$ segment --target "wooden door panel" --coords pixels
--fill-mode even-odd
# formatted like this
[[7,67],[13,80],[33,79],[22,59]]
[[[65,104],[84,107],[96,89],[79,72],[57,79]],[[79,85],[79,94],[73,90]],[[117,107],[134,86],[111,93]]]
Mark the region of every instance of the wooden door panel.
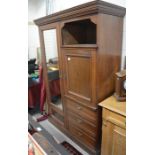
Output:
[[92,100],[92,88],[93,82],[94,82],[92,78],[93,77],[92,66],[93,64],[92,60],[91,51],[81,51],[83,52],[76,50],[67,50],[66,49],[64,58],[65,64],[65,75],[66,83],[65,81],[66,86],[65,93],[66,94],[82,101],[91,102]]
[[112,149],[112,155],[125,155],[126,153],[126,143],[125,130],[117,127],[115,127],[114,131],[113,129],[113,134]]
[[126,138],[125,129],[119,127],[110,122],[105,122],[107,123],[104,123],[102,130],[102,151],[101,155],[126,155]]
[[91,62],[90,58],[86,57],[72,56],[67,56],[67,68],[68,88],[69,93],[76,95],[80,95],[81,97],[85,97],[89,99],[90,97],[91,92],[90,91],[91,84],[90,80],[91,76],[90,71],[90,60]]

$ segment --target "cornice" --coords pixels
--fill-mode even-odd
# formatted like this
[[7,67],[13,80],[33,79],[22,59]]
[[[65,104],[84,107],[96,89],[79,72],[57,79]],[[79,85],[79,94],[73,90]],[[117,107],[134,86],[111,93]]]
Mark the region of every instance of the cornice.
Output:
[[115,5],[110,3],[99,0],[95,0],[97,1],[94,1],[82,4],[65,10],[49,15],[38,19],[34,20],[35,24],[39,26],[47,24],[61,21],[74,18],[90,15],[92,15],[100,13],[107,14],[115,16],[124,17],[125,13],[126,13],[126,9],[120,6]]

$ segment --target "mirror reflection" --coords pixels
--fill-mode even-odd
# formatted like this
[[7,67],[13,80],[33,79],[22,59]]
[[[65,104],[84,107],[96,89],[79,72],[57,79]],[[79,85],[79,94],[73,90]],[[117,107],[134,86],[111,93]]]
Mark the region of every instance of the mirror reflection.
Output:
[[43,35],[44,35],[45,52],[46,56],[46,61],[48,72],[49,87],[51,96],[51,103],[53,104],[62,110],[63,109],[61,97],[60,85],[59,68],[58,62],[59,64],[58,55],[57,42],[56,29],[50,29],[52,30],[48,30],[44,31]]

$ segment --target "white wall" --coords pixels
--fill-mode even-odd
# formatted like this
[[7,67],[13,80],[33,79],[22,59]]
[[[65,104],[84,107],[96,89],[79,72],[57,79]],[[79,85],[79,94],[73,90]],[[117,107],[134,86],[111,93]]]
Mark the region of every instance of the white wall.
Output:
[[[53,0],[52,4],[55,6],[51,8],[53,8],[53,12],[58,12],[58,11],[66,9],[77,5],[92,1],[95,1],[93,0],[66,0],[68,1],[64,0]],[[108,2],[122,6],[124,6],[125,8],[126,4],[126,0],[105,0],[103,1]]]
[[46,0],[28,0],[28,21],[33,21],[35,19],[42,17],[46,15]]
[[40,47],[39,38],[38,28],[33,22],[33,20],[44,16],[46,15],[46,0],[29,0],[28,3],[28,57],[31,58],[36,58],[37,56],[37,48]]
[[[33,20],[46,15],[46,0],[29,0],[29,21],[33,21]],[[53,13],[69,8],[80,4],[92,1],[94,0],[49,0],[49,1],[51,5],[49,8],[50,8],[50,12]],[[38,31],[36,27],[36,26],[29,25],[29,58],[36,57],[36,49],[39,45],[40,47],[39,40]],[[126,33],[126,19],[125,17],[124,22],[123,36],[122,53],[122,59],[121,68],[123,68],[124,64],[124,57],[126,54],[126,39],[125,41]],[[108,2],[125,7],[126,7],[126,0],[103,0],[107,2]],[[53,51],[56,51],[56,46],[52,46],[53,48]],[[49,53],[48,55],[50,55]],[[54,40],[53,41],[54,43]],[[55,47],[55,50],[54,48]]]
[[121,69],[123,69],[125,65],[125,61],[126,51],[126,15],[124,19],[123,32],[123,37],[122,50],[122,58],[121,65]]

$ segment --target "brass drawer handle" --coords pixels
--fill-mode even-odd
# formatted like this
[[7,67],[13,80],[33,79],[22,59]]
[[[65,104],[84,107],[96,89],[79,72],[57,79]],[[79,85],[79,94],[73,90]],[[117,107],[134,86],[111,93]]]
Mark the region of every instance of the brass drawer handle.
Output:
[[80,138],[83,134],[79,132],[78,131],[78,136],[80,136]]
[[82,120],[77,120],[77,123],[80,123],[78,124],[82,123]]
[[83,109],[79,106],[76,108],[79,110]]

